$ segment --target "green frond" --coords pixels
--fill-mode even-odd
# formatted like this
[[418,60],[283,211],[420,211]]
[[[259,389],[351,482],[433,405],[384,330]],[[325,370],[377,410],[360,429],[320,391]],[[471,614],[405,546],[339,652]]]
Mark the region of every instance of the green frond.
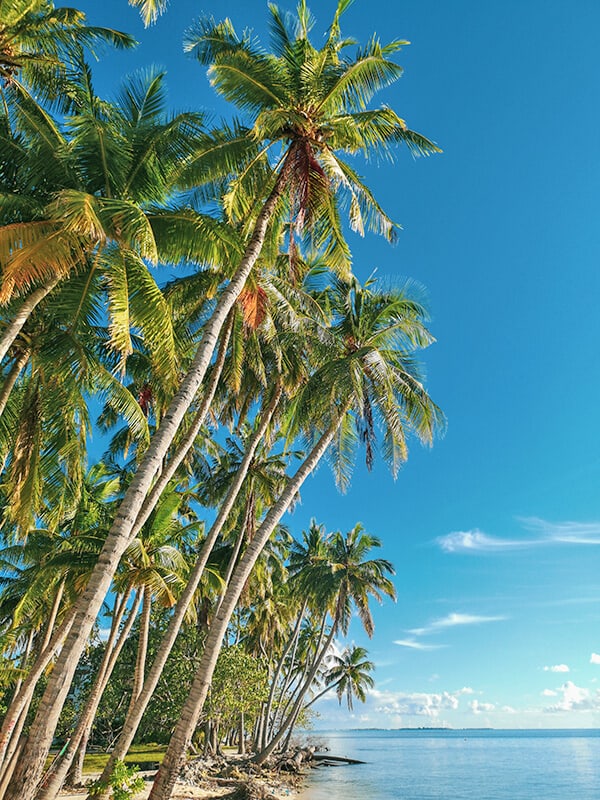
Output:
[[130,293],[130,321],[133,327],[140,331],[144,344],[149,353],[154,372],[166,386],[175,387],[177,379],[177,357],[174,333],[168,303],[146,266],[136,253],[129,251],[124,256],[127,273],[127,282]]
[[344,107],[354,110],[364,110],[372,98],[377,92],[393,83],[403,75],[403,68],[389,60],[387,50],[382,48],[378,40],[374,37],[366,48],[358,53],[355,59],[345,62],[340,70],[336,71],[323,86],[323,90],[318,106],[319,112],[326,115],[334,113]]
[[217,92],[241,109],[253,111],[285,105],[288,97],[288,89],[282,80],[272,60],[265,56],[249,53],[244,50],[237,50],[217,59],[210,67],[208,73],[210,82]]
[[150,438],[148,422],[137,401],[128,389],[121,384],[119,380],[99,364],[96,368],[95,381],[100,399],[105,401],[115,413],[127,422],[127,429],[133,438],[143,443],[148,443]]
[[183,49],[202,64],[209,65],[219,58],[224,57],[240,50],[249,49],[250,43],[247,35],[240,39],[236,33],[232,23],[229,18],[217,23],[213,17],[204,16],[194,23],[184,33]]
[[138,71],[127,78],[117,95],[117,101],[120,109],[126,119],[135,127],[161,120],[166,110],[166,89],[165,82],[166,72],[153,67]]
[[158,250],[159,257],[162,263],[177,265],[184,262],[217,269],[235,263],[242,251],[240,239],[233,228],[207,215],[199,213],[190,208],[151,209],[147,214],[153,231]]
[[166,9],[168,4],[168,0],[129,0],[129,4],[134,7],[139,9],[145,26],[147,27],[156,21],[159,15],[163,13]]

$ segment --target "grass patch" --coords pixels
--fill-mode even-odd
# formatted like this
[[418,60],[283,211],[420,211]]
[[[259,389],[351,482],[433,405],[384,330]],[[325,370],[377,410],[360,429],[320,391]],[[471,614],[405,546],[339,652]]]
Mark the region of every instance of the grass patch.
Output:
[[[132,745],[128,754],[124,760],[126,764],[135,764],[139,765],[140,769],[151,769],[163,760],[166,750],[166,745],[148,744],[144,745]],[[102,772],[109,758],[109,753],[92,753],[85,756],[83,769],[84,773]]]
[[[163,760],[167,745],[147,744],[140,745],[133,745],[124,760],[126,764],[130,765],[134,764],[138,765],[141,770],[152,769]],[[97,773],[102,771],[109,758],[109,754],[100,752],[98,753],[89,753],[85,756],[83,770],[84,774]],[[48,766],[53,757],[49,759]]]

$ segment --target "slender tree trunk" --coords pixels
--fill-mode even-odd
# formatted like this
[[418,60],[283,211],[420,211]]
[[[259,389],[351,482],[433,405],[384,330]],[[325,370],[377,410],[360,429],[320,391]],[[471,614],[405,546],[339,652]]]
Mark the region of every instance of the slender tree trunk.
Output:
[[152,512],[166,487],[190,450],[203,424],[214,397],[225,361],[226,355],[234,320],[233,308],[229,314],[228,320],[222,334],[216,359],[211,374],[210,380],[202,397],[201,403],[191,424],[177,447],[176,451],[163,467],[160,474],[145,500],[138,516],[132,532],[133,537],[137,536]]
[[13,730],[13,734],[11,741],[7,750],[2,772],[0,772],[0,798],[3,798],[10,781],[15,768],[22,744],[21,735],[27,716],[29,708],[28,704],[22,711]]
[[256,561],[273,532],[277,524],[288,508],[304,481],[317,465],[330,444],[343,417],[342,413],[320,438],[294,476],[290,478],[278,501],[271,509],[236,567],[230,584],[225,593],[221,607],[210,628],[203,653],[191,690],[173,734],[162,764],[154,781],[149,800],[169,800],[179,771],[205,701],[221,646],[230,619],[235,609],[241,593]]
[[35,800],[53,800],[58,794],[73,763],[79,754],[80,765],[76,767],[72,778],[73,784],[81,782],[83,759],[97,710],[119,655],[133,625],[141,602],[142,592],[138,591],[124,627],[119,634],[119,628],[126,610],[130,592],[126,593],[116,600],[110,632],[101,664],[92,689],[87,699],[67,748],[62,757],[45,777]]
[[[21,658],[21,670],[26,671],[27,662],[31,653],[34,637],[34,631],[31,630],[28,637],[26,646]],[[17,697],[23,683],[24,679],[23,677],[19,677],[16,682],[13,692],[13,699]]]
[[[268,746],[276,731],[282,727],[289,712],[293,707],[298,696],[301,691],[309,671],[312,667],[312,663],[307,656],[301,674],[291,679],[291,668],[288,673],[282,694],[284,695],[289,689],[289,696],[285,702],[280,708],[275,716],[270,732],[271,739],[266,743],[264,749]],[[323,614],[318,638],[315,647],[315,659],[320,650],[325,634],[328,613],[326,610]],[[290,685],[295,682],[295,686],[290,691]],[[293,669],[293,660],[291,666]]]
[[220,332],[262,249],[268,225],[286,185],[291,163],[286,159],[269,198],[265,202],[257,219],[254,230],[238,269],[222,293],[212,316],[205,326],[199,347],[189,372],[185,377],[147,451],[125,495],[86,588],[76,605],[77,613],[74,625],[66,640],[41,701],[7,793],[7,800],[33,800],[36,786],[41,776],[60,714],[80,657],[122,556],[132,537],[132,532],[145,498],[186,413],[193,401],[207,371]]
[[279,730],[265,749],[255,756],[254,761],[260,765],[270,756],[284,736],[288,731],[288,741],[291,736],[291,732],[301,710],[305,695],[309,689],[324,658],[332,643],[336,629],[336,625],[332,624],[331,630],[321,650],[317,653],[311,669],[299,693],[292,709],[282,724]]
[[[208,533],[188,582],[176,605],[175,610],[158,650],[137,702],[130,707],[122,730],[101,776],[100,782],[107,786],[116,762],[124,758],[132,742],[144,712],[160,678],[165,664],[174,644],[187,610],[197,589],[205,566],[216,541],[239,494],[257,448],[267,431],[282,395],[282,388],[278,385],[262,414],[258,427],[249,442],[243,459],[216,518]],[[108,796],[108,788],[102,795],[95,794],[95,800],[101,800]]]
[[50,643],[40,654],[33,665],[20,689],[19,693],[13,697],[11,704],[4,719],[0,733],[0,768],[4,763],[7,749],[11,740],[12,733],[23,711],[27,713],[36,685],[61,643],[68,633],[74,621],[75,615],[74,609],[71,609],[55,633]]
[[41,651],[45,650],[50,642],[62,600],[66,583],[66,578],[63,578],[60,583],[56,592],[49,618],[47,623],[44,637],[41,648]]
[[245,755],[245,730],[244,717],[244,713],[242,710],[239,717],[239,735],[238,750],[238,754]]
[[152,600],[152,596],[149,587],[144,587],[143,592],[142,611],[140,621],[138,646],[137,651],[132,690],[131,704],[135,703],[139,696],[143,687],[148,646]]
[[15,361],[8,374],[4,382],[0,391],[0,416],[1,416],[5,408],[13,388],[19,375],[29,359],[30,354],[29,350],[24,350]]
[[59,282],[61,278],[55,278],[45,286],[38,288],[28,295],[0,338],[0,361],[3,359],[12,345],[29,317],[35,308],[56,286]]
[[292,633],[277,664],[273,677],[264,715],[264,721],[261,732],[261,736],[257,741],[257,749],[264,749],[267,743],[267,738],[269,734],[269,722],[271,715],[277,684],[286,659],[293,647],[295,653],[295,643],[297,642],[301,625],[308,603],[304,601]]

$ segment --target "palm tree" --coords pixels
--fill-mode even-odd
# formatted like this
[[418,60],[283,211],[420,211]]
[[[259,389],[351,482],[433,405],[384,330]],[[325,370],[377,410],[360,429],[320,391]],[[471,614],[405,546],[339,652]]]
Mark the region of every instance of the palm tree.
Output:
[[62,101],[71,99],[68,89],[68,62],[77,57],[82,47],[93,48],[107,44],[120,48],[131,48],[137,44],[130,35],[111,29],[86,25],[84,13],[76,9],[63,7],[56,8],[51,0],[5,0],[2,5],[2,18],[0,24],[0,93],[8,86],[17,87],[21,90],[27,87],[46,100],[56,101],[62,95]]
[[[324,47],[317,51],[309,42],[305,6],[301,5],[299,25],[291,36],[286,32],[282,48],[271,59],[236,37],[229,26],[205,26],[206,33],[195,37],[193,49],[200,61],[211,62],[215,84],[221,93],[254,115],[253,131],[268,149],[273,142],[284,143],[278,169],[265,169],[265,156],[252,156],[259,172],[248,167],[232,183],[224,203],[232,217],[246,216],[250,223],[247,243],[234,275],[221,293],[214,312],[204,331],[194,362],[173,399],[125,497],[78,610],[76,625],[68,636],[48,686],[13,780],[12,797],[30,800],[52,738],[56,715],[60,712],[72,674],[132,530],[146,494],[206,374],[221,329],[260,254],[270,222],[285,205],[298,211],[297,217],[314,233],[315,241],[327,247],[333,262],[342,271],[348,268],[347,251],[341,238],[335,199],[341,193],[349,197],[352,223],[357,230],[365,223],[392,236],[393,225],[348,165],[335,157],[335,150],[353,153],[386,152],[398,141],[425,152],[435,152],[438,148],[409,130],[390,109],[365,110],[373,94],[399,77],[401,69],[388,58],[398,49],[398,43],[383,47],[376,41],[353,60],[339,57],[345,46],[339,30],[339,18],[346,4],[341,1]],[[179,183],[197,184],[200,170],[203,182],[212,175],[223,175],[223,160],[215,167],[214,148],[207,146],[202,157],[195,160]],[[333,419],[323,438],[296,477],[300,481],[315,466],[341,422]],[[273,91],[263,91],[264,84],[258,80],[259,99],[252,80],[264,74]],[[280,517],[298,489],[294,486],[292,494],[275,507]],[[230,68],[237,52],[248,69]],[[229,148],[229,172],[238,173],[239,162],[231,163],[233,146]],[[248,153],[250,136],[246,132],[240,147]],[[306,83],[293,81],[311,73],[314,77]],[[315,112],[305,126],[305,115],[314,105]],[[261,199],[254,213],[248,213],[259,195]],[[295,60],[292,75],[285,65]]]
[[354,697],[364,703],[366,699],[366,689],[374,687],[374,682],[370,674],[375,668],[374,663],[368,660],[366,649],[358,646],[344,649],[341,655],[333,654],[325,676],[326,687],[311,700],[307,707],[312,704],[327,692],[334,688],[340,705],[345,695],[348,710],[353,710]]
[[273,751],[286,734],[290,737],[294,725],[302,708],[305,696],[313,683],[338,631],[347,634],[353,608],[357,612],[367,634],[372,637],[374,627],[368,599],[373,595],[380,603],[385,595],[395,599],[395,590],[386,573],[393,574],[392,564],[383,559],[367,559],[370,550],[381,545],[379,540],[363,531],[362,526],[358,524],[344,536],[337,531],[329,538],[326,564],[318,564],[316,578],[318,582],[315,595],[332,616],[328,636],[323,636],[325,629],[325,616],[322,631],[323,644],[319,646],[304,682],[298,692],[293,706],[270,743],[255,757],[258,764],[262,763]]
[[[305,435],[312,439],[312,447],[261,524],[235,569],[218,613],[213,620],[194,682],[151,792],[150,800],[167,800],[205,700],[223,636],[243,588],[260,553],[303,482],[316,466],[336,437],[347,467],[348,439],[358,441],[360,430],[379,417],[385,428],[384,453],[395,472],[406,453],[405,429],[412,430],[423,442],[430,442],[443,417],[418,380],[412,352],[430,342],[431,337],[424,325],[424,307],[405,293],[396,291],[377,293],[372,282],[364,288],[354,279],[342,293],[342,284],[339,280],[329,297],[336,314],[327,348],[332,359],[316,370],[293,404],[295,413],[289,425],[289,432],[305,430]],[[347,592],[340,594],[335,625],[345,626],[349,587]],[[360,612],[366,613],[361,597],[357,594]]]
[[[52,526],[45,530],[30,531],[26,539],[3,549],[3,570],[7,577],[13,572],[14,577],[3,593],[2,605],[11,609],[10,627],[21,624],[24,617],[39,629],[36,646],[36,657],[28,670],[26,678],[19,691],[15,691],[0,732],[0,760],[5,778],[11,773],[10,762],[33,695],[36,684],[67,634],[73,622],[73,604],[83,588],[99,552],[117,487],[115,480],[108,476],[101,463],[91,468],[85,477],[76,507],[58,500],[53,504],[60,507],[60,513],[53,507],[41,517]],[[12,598],[17,598],[18,602],[13,605]]]
[[134,540],[125,553],[115,586],[122,601],[116,607],[110,636],[116,637],[120,620],[125,610],[127,598],[133,589],[136,593],[136,605],[129,611],[127,622],[120,634],[116,645],[108,638],[105,655],[106,663],[101,665],[95,684],[80,715],[79,720],[68,747],[38,796],[42,799],[55,797],[70,770],[70,781],[75,785],[81,782],[83,759],[97,709],[111,674],[141,602],[137,652],[133,679],[131,705],[137,700],[143,685],[153,599],[165,607],[172,607],[185,581],[188,565],[180,549],[181,540],[197,530],[198,523],[194,521],[183,525],[180,516],[183,504],[187,502],[185,496],[175,491],[164,495],[139,537]]

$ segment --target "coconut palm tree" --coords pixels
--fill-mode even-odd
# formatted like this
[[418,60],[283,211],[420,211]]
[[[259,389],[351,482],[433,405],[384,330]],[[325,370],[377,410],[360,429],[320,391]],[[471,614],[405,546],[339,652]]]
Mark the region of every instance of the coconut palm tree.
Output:
[[375,669],[375,664],[367,659],[368,653],[366,649],[358,646],[354,646],[345,649],[340,655],[333,654],[324,678],[325,686],[306,706],[310,706],[328,692],[335,688],[340,706],[345,696],[348,709],[353,711],[353,702],[355,698],[364,703],[366,699],[366,691],[375,685],[370,673]]
[[73,8],[62,7],[56,8],[52,0],[3,0],[0,27],[0,92],[9,87],[18,87],[21,91],[29,89],[45,100],[55,101],[60,98],[63,102],[71,99],[68,84],[69,62],[78,56],[82,47],[93,49],[108,44],[120,48],[131,48],[137,44],[130,35],[112,29],[86,25],[85,13]]
[[181,541],[197,531],[198,523],[194,520],[185,525],[180,517],[181,508],[187,501],[184,495],[173,491],[165,494],[138,537],[131,544],[124,555],[115,586],[122,601],[116,606],[111,632],[116,634],[129,594],[135,590],[137,604],[128,613],[128,619],[115,646],[109,639],[106,648],[106,664],[102,663],[94,686],[80,715],[78,723],[65,752],[50,777],[45,779],[43,789],[38,795],[41,800],[55,797],[70,770],[70,782],[75,785],[81,782],[84,756],[96,712],[113,669],[141,601],[137,652],[133,678],[131,704],[135,703],[143,686],[153,600],[164,607],[172,607],[185,582],[189,566],[180,548]]
[[[379,420],[385,427],[383,452],[394,471],[406,456],[406,432],[411,429],[423,442],[430,442],[443,420],[441,413],[432,402],[418,379],[412,352],[430,342],[431,337],[424,325],[425,310],[422,304],[400,291],[377,292],[372,281],[364,288],[355,279],[342,291],[342,282],[338,281],[329,298],[335,313],[331,337],[327,343],[330,360],[317,369],[294,403],[294,413],[287,429],[291,432],[304,430],[312,445],[304,460],[264,519],[235,569],[219,610],[212,623],[190,694],[177,725],[150,795],[151,800],[167,800],[205,700],[223,636],[243,588],[260,553],[303,482],[316,466],[336,437],[347,468],[349,443],[358,441],[361,430],[372,421]],[[336,613],[337,625],[345,626],[349,586],[340,596]],[[364,598],[357,594],[359,609],[364,614]]]
[[[229,24],[204,26],[198,35],[192,36],[191,48],[200,60],[210,64],[216,89],[254,115],[252,142],[264,142],[264,156],[259,152],[240,174],[239,160],[231,161],[235,147],[228,148],[230,171],[237,175],[224,201],[231,218],[246,217],[249,222],[247,243],[235,272],[220,295],[193,362],[159,428],[122,503],[93,576],[80,603],[76,624],[67,638],[48,686],[13,780],[12,798],[30,799],[52,739],[53,730],[77,662],[121,556],[126,547],[145,496],[205,376],[221,330],[261,252],[269,225],[279,209],[294,209],[305,230],[313,232],[315,241],[328,249],[332,261],[341,271],[348,270],[348,255],[341,236],[335,197],[343,195],[349,199],[352,225],[359,231],[365,224],[392,236],[394,226],[350,167],[335,157],[336,151],[354,153],[387,152],[400,141],[425,153],[438,150],[427,140],[407,130],[401,119],[388,109],[366,109],[374,93],[400,77],[401,70],[391,59],[399,43],[383,47],[375,40],[353,60],[339,56],[346,45],[340,34],[339,19],[347,3],[341,0],[325,44],[319,51],[310,44],[305,5],[300,6],[299,24],[292,33],[278,24],[279,13],[274,14],[275,27],[284,31],[277,38],[282,45],[272,58],[236,36]],[[223,173],[223,159],[215,166],[215,148],[207,147],[180,178],[180,184],[191,186]],[[298,473],[298,480],[314,467],[341,423],[343,413],[323,431],[324,437]],[[275,169],[265,169],[266,151],[275,142],[282,144],[282,154]],[[298,489],[294,486],[292,494],[275,507],[279,517]],[[240,146],[247,153],[250,136],[247,132]],[[306,113],[314,107],[307,123]]]
[[393,573],[392,565],[383,559],[367,559],[370,550],[381,545],[376,538],[364,533],[361,525],[357,525],[344,536],[338,532],[327,538],[327,559],[317,564],[313,577],[315,581],[315,595],[331,616],[328,635],[325,637],[326,613],[323,618],[322,630],[316,652],[304,681],[297,693],[294,704],[269,744],[256,757],[257,763],[262,763],[278,745],[286,734],[289,738],[296,720],[303,706],[304,698],[311,687],[338,631],[347,634],[352,610],[356,610],[365,630],[370,637],[373,632],[373,623],[369,605],[369,595],[381,602],[384,596],[395,598],[395,590],[386,573]]

